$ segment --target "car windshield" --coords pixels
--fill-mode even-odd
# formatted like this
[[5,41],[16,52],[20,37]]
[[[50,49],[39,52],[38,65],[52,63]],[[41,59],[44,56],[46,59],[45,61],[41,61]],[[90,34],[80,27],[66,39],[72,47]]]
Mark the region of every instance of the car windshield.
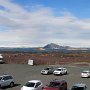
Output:
[[83,71],[83,73],[90,73],[89,71]]
[[61,69],[57,69],[57,71],[61,71]]
[[49,70],[51,68],[46,68],[43,70]]
[[60,83],[56,82],[50,82],[49,87],[54,87],[59,88],[60,87]]
[[84,88],[82,87],[72,87],[72,89],[70,90],[84,90]]
[[31,82],[27,82],[25,85],[25,86],[30,87],[34,87],[35,85],[35,83]]

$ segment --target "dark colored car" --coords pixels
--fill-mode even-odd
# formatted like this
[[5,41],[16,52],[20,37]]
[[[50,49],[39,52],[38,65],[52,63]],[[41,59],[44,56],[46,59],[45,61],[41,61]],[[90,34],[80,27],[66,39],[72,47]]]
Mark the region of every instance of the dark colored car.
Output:
[[67,90],[67,82],[64,80],[54,80],[50,82],[48,86],[47,84],[43,89],[44,90]]

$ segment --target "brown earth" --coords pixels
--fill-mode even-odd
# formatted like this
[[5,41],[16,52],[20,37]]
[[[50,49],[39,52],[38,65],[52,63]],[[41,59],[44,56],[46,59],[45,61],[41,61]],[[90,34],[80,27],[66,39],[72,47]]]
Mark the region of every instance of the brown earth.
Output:
[[2,54],[4,58],[5,63],[14,64],[27,64],[28,60],[30,59],[34,60],[34,64],[36,65],[43,64],[49,64],[47,65],[52,64],[68,64],[72,63],[83,64],[90,63],[90,53],[88,52],[82,52],[74,53],[76,52],[72,53],[58,53],[60,52],[54,53],[22,53],[14,52],[16,53],[9,52],[6,52],[2,53]]

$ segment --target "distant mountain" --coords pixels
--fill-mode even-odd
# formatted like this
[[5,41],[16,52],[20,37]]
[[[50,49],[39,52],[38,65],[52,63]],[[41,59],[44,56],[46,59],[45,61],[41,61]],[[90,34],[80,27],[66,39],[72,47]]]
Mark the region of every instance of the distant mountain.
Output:
[[38,53],[41,52],[39,53],[44,52],[90,52],[90,48],[86,48],[82,47],[84,48],[78,47],[80,48],[76,47],[78,48],[67,46],[61,46],[53,43],[49,43],[51,44],[48,44],[43,47],[18,47],[20,48],[14,47],[0,47],[0,53],[3,52],[36,52]]
[[61,46],[53,43],[49,43],[51,44],[48,44],[42,48],[49,49],[65,49],[69,47],[67,46]]

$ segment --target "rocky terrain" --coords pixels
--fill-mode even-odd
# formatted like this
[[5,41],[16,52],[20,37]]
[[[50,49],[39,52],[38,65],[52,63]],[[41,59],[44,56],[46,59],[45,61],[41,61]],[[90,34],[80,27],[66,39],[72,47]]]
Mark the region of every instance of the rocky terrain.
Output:
[[44,53],[46,52],[42,53],[27,53],[21,52],[23,53],[18,52],[20,53],[16,52],[4,52],[0,54],[4,55],[3,56],[4,61],[5,63],[14,64],[27,64],[29,59],[30,59],[34,60],[34,64],[37,65],[48,64],[46,65],[53,64],[63,64],[78,63],[85,63],[83,64],[88,63],[90,63],[90,53],[88,52],[76,52],[70,53],[72,52],[68,53],[53,52],[49,53],[51,52],[47,53],[49,52]]

